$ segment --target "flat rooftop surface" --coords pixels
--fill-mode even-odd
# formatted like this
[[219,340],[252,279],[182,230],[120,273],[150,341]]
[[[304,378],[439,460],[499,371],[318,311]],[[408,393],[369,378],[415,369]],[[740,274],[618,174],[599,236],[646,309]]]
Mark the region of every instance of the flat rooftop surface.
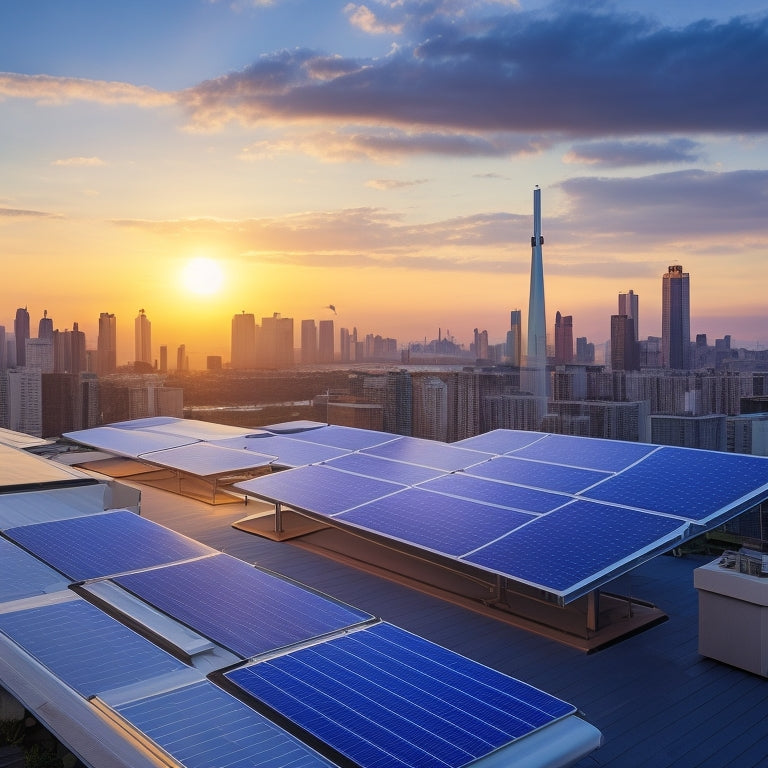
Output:
[[362,572],[301,548],[301,543],[271,541],[231,528],[231,523],[259,510],[259,503],[212,506],[146,486],[142,488],[142,515],[217,549],[289,577],[574,704],[604,736],[605,745],[577,764],[578,768],[644,766],[686,768],[712,768],[765,766],[768,755],[768,680],[698,655],[698,597],[693,585],[693,569],[711,561],[713,557],[656,557],[608,586],[607,590],[652,602],[669,615],[668,621],[591,655],[385,579]]

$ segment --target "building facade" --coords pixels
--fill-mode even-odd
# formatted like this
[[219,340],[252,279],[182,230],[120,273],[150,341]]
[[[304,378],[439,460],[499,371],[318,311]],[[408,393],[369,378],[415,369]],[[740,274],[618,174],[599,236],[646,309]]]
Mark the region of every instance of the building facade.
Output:
[[689,274],[683,271],[682,265],[673,265],[668,267],[668,272],[662,276],[662,361],[663,367],[678,370],[687,370],[691,368],[690,309],[690,291]]

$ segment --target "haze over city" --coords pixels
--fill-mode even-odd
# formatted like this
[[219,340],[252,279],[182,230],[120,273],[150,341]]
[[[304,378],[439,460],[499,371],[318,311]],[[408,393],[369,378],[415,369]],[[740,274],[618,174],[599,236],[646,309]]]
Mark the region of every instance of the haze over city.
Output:
[[661,275],[674,263],[691,274],[691,333],[732,334],[736,346],[768,345],[766,199],[768,195],[768,87],[765,81],[768,19],[763,2],[587,3],[410,1],[312,2],[305,0],[100,4],[29,1],[3,9],[0,27],[0,245],[6,274],[0,286],[0,324],[11,330],[16,307],[27,306],[35,324],[46,308],[60,330],[78,323],[93,348],[101,311],[117,315],[120,363],[133,358],[133,319],[142,307],[152,320],[154,345],[186,345],[193,367],[202,367],[206,354],[229,358],[229,326],[235,312],[333,320],[340,326],[396,337],[401,344],[448,332],[468,346],[473,328],[487,329],[492,342],[504,341],[510,310],[528,305],[532,187],[541,187],[548,329],[557,311],[573,316],[575,333],[598,343],[608,338],[618,293],[631,289],[640,296],[640,337],[661,333]]

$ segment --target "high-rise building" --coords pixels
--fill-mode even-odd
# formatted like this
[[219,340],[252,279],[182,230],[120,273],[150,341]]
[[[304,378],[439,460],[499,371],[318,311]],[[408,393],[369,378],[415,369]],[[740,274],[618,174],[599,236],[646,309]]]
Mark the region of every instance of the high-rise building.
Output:
[[522,359],[522,329],[521,310],[512,310],[510,314],[510,329],[507,333],[507,344],[506,355],[508,360],[511,365],[520,367]]
[[301,321],[301,340],[300,355],[301,363],[306,365],[313,364],[317,361],[317,327],[314,319],[306,319]]
[[233,316],[231,326],[231,368],[236,369],[251,369],[256,367],[256,326],[254,314],[242,312]]
[[611,366],[613,370],[639,370],[639,363],[638,344],[635,340],[634,319],[623,314],[611,315]]
[[181,344],[177,349],[177,359],[176,368],[177,372],[184,372],[188,370],[186,348],[185,344]]
[[16,351],[16,361],[15,365],[23,368],[26,364],[26,353],[25,346],[26,340],[30,338],[30,317],[26,307],[17,309],[14,322],[14,332]]
[[333,363],[335,357],[334,320],[321,320],[319,323],[318,348],[318,361],[322,363]]
[[580,364],[593,364],[595,360],[595,348],[594,343],[589,343],[587,337],[577,337],[576,342],[576,362]]
[[681,265],[672,265],[662,277],[662,363],[665,368],[680,370],[688,370],[691,366],[690,322],[690,297],[689,274],[684,272]]
[[559,311],[556,313],[555,328],[555,365],[571,364],[573,361],[573,319],[571,315],[563,317]]
[[477,360],[489,360],[488,334],[487,330],[480,331],[476,327],[474,330],[474,355]]
[[135,319],[135,362],[148,364],[150,367],[152,364],[151,339],[151,323],[145,313],[144,309],[140,309],[139,314]]
[[53,320],[47,316],[47,310],[44,310],[43,318],[40,319],[38,327],[38,338],[45,339],[52,339],[54,331]]
[[6,346],[7,344],[6,337],[5,326],[0,325],[0,372],[6,370],[8,366],[7,359],[7,350]]
[[167,345],[161,345],[159,351],[159,369],[160,373],[166,373],[168,370],[168,352]]
[[618,298],[618,315],[625,315],[634,320],[634,325],[635,343],[639,340],[639,296],[632,291],[634,290],[629,290],[628,293],[619,293]]
[[54,369],[54,346],[52,338],[29,338],[25,340],[25,365],[24,367],[37,370],[43,373],[53,373]]
[[114,373],[117,367],[116,334],[116,318],[114,314],[104,312],[100,313],[99,320],[97,346],[97,375],[102,376]]
[[340,344],[340,358],[341,362],[350,362],[352,359],[352,353],[351,336],[349,330],[346,328],[341,328],[339,336]]
[[261,327],[261,365],[267,368],[280,370],[294,367],[293,336],[293,318],[283,318],[280,313],[273,313],[273,317],[263,317]]

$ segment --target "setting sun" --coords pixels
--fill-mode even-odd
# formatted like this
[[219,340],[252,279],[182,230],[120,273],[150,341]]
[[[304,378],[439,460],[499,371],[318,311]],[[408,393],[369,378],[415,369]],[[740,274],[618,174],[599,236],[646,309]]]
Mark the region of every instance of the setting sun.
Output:
[[185,290],[198,295],[211,295],[216,293],[222,288],[224,276],[219,263],[209,258],[194,258],[186,263],[182,273],[182,280]]

